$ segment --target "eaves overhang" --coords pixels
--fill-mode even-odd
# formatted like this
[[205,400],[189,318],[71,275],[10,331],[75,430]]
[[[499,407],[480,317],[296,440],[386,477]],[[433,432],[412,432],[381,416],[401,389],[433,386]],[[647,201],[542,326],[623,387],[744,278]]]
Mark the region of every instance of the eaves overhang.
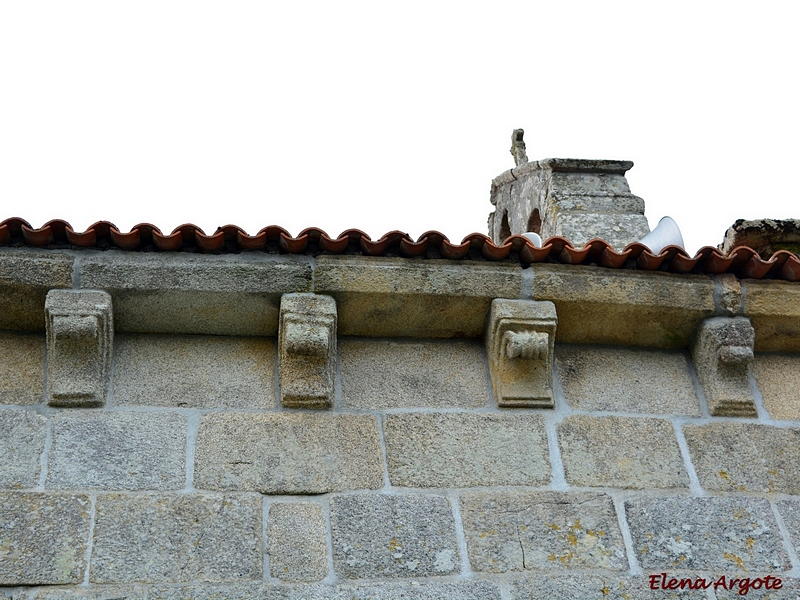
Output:
[[[83,289],[109,292],[113,302],[115,330],[119,332],[273,336],[277,333],[281,296],[291,293],[308,292],[332,296],[338,307],[338,333],[345,336],[427,338],[482,338],[492,300],[497,298],[553,301],[558,319],[556,342],[687,349],[701,321],[712,316],[742,316],[750,318],[756,332],[756,351],[800,351],[800,285],[775,279],[739,279],[730,273],[678,273],[630,268],[609,268],[593,264],[566,264],[553,261],[534,262],[522,269],[518,260],[424,258],[322,252],[313,254],[243,250],[236,253],[156,252],[64,248],[0,247],[0,330],[43,331],[45,296],[50,289]],[[514,248],[515,239],[504,246]]]
[[120,232],[112,223],[103,221],[96,223],[83,232],[77,232],[65,221],[55,219],[36,229],[22,219],[13,218],[0,222],[0,247],[31,247],[55,249],[116,249],[134,252],[180,252],[206,254],[234,254],[251,251],[269,254],[324,255],[360,255],[364,256],[512,262],[524,267],[541,263],[573,265],[592,265],[610,269],[627,269],[665,272],[678,274],[733,275],[739,278],[780,280],[794,282],[800,281],[800,256],[782,249],[764,260],[753,248],[741,246],[726,254],[713,247],[702,247],[693,257],[677,246],[668,246],[655,256],[641,243],[633,243],[618,252],[605,240],[591,239],[581,248],[576,248],[563,237],[548,238],[539,249],[521,235],[510,236],[501,244],[496,244],[486,235],[475,233],[468,235],[459,243],[452,243],[442,232],[428,231],[415,240],[405,233],[393,230],[376,241],[360,230],[350,229],[333,239],[319,228],[307,228],[294,238],[282,227],[268,226],[253,235],[234,225],[222,226],[209,236],[193,224],[182,225],[166,235],[152,224],[140,224],[127,233]]

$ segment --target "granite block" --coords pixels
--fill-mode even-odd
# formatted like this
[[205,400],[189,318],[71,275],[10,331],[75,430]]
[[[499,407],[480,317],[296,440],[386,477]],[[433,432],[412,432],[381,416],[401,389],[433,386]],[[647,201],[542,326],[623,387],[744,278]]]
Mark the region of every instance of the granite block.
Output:
[[325,520],[320,505],[308,502],[276,503],[270,507],[267,522],[267,537],[271,576],[289,582],[302,582],[319,581],[328,574],[328,557]]
[[82,288],[107,290],[113,299],[117,332],[208,334],[212,335],[265,336],[275,335],[277,331],[278,309],[281,293],[309,291],[312,277],[311,266],[306,257],[292,256],[273,257],[257,251],[218,255],[167,252],[147,253],[110,250],[102,253],[88,253],[79,258]]
[[183,488],[185,484],[185,459],[187,421],[184,415],[166,412],[150,413],[130,411],[98,412],[73,409],[55,414],[52,419],[52,443],[48,456],[48,471],[45,486],[49,489],[146,490],[166,490]]
[[162,586],[155,586],[150,589],[146,600],[289,600],[291,591],[287,588],[273,585],[266,585],[259,583],[252,584],[221,584]]
[[[46,344],[45,336],[38,334],[26,334],[0,333],[0,405],[26,405],[37,404],[43,402],[44,378],[43,370]],[[41,315],[42,329],[44,329],[44,297],[43,295]]]
[[382,457],[376,418],[370,415],[293,413],[213,413],[202,416],[197,438],[194,483],[199,489],[256,491],[267,494],[318,494],[334,491],[363,488],[376,489],[383,485]]
[[644,497],[626,501],[625,508],[635,550],[643,569],[657,571],[674,569],[705,570],[723,574],[775,572],[789,570],[790,563],[783,547],[775,519],[768,501],[759,498],[730,496],[716,497],[700,497],[673,496],[669,497]]
[[441,408],[446,407],[473,408],[486,406],[490,400],[485,355],[481,343],[466,341],[439,341],[413,342],[340,338],[343,406],[347,408],[376,409],[419,407]]
[[0,488],[17,489],[35,487],[38,483],[41,468],[40,458],[45,446],[46,428],[46,418],[32,411],[9,409],[0,411]]
[[57,288],[67,288],[72,287],[73,257],[52,251],[26,248],[22,249],[10,249],[2,248],[0,252],[0,330],[32,331],[45,332],[44,312],[45,298],[48,291]]
[[383,419],[390,481],[394,486],[451,488],[460,487],[525,485],[544,485],[550,481],[550,468],[544,422],[540,415],[523,414],[457,413],[402,413],[386,415]]
[[116,404],[203,408],[271,408],[275,406],[274,376],[276,356],[274,340],[261,338],[243,338],[210,336],[118,335],[114,383],[114,400]]
[[16,492],[0,493],[0,586],[41,585],[52,585],[82,582],[86,565],[86,546],[89,538],[90,516],[90,501],[88,496],[80,494],[65,494]]
[[336,496],[331,501],[331,521],[334,569],[337,575],[349,579],[396,577],[422,577],[460,573],[460,559],[453,515],[449,501],[442,496],[409,494],[397,495],[357,494]]
[[147,588],[140,586],[123,586],[110,585],[106,586],[95,586],[87,587],[79,586],[48,588],[41,589],[33,595],[33,600],[114,600],[147,600],[148,596]]
[[261,537],[261,500],[257,495],[155,494],[138,495],[104,494],[97,499],[90,579],[94,583],[104,583],[233,582],[260,580],[262,576]]
[[773,419],[786,420],[800,420],[800,364],[800,354],[761,354],[756,354],[753,368],[756,380],[763,399],[764,407]]
[[699,416],[700,410],[686,358],[682,352],[612,348],[568,346],[556,345],[556,358],[560,380],[568,405],[580,410],[587,410]]
[[684,432],[691,458],[701,484],[705,489],[732,492],[743,492],[800,494],[800,479],[797,475],[800,471],[800,429],[777,427],[766,425],[736,422],[718,422],[705,425],[684,425]]
[[617,570],[627,569],[628,564],[615,510],[611,498],[603,494],[581,493],[503,491],[465,493],[461,495],[461,513],[470,561],[473,571],[503,573],[511,571],[598,568]]
[[573,415],[568,417],[557,426],[558,436],[567,482],[575,486],[615,487],[633,489],[660,488],[685,488],[690,485],[672,424],[668,421],[659,419],[609,416],[599,417]]
[[[698,579],[703,576],[693,573],[666,573],[665,586],[675,585],[677,589],[662,589],[660,572],[651,585],[649,573],[643,576],[626,576],[611,572],[607,573],[544,573],[537,575],[528,575],[512,580],[511,600],[550,600],[572,598],[584,600],[654,600],[680,598],[708,600],[706,593],[702,586],[706,583]],[[691,589],[687,577],[697,589]],[[678,583],[671,583],[673,578],[678,579]]]
[[449,582],[424,580],[408,582],[395,582],[387,581],[358,584],[344,584],[335,586],[309,585],[295,588],[293,600],[501,600],[502,596],[499,587],[495,583],[483,580],[470,579],[469,581]]

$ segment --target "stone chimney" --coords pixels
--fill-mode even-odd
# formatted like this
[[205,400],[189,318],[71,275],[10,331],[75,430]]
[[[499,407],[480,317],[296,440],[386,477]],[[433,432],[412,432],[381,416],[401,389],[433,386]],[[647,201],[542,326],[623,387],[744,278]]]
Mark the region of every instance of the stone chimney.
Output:
[[523,130],[514,130],[511,152],[517,163],[516,167],[503,173],[493,180],[490,199],[496,208],[489,216],[489,234],[495,243],[501,243],[507,236],[529,232],[539,233],[543,240],[553,236],[565,236],[575,247],[581,247],[591,238],[602,238],[618,250],[643,237],[650,231],[644,212],[644,201],[631,193],[625,174],[634,164],[630,161],[608,160],[553,159],[528,162],[522,137]]

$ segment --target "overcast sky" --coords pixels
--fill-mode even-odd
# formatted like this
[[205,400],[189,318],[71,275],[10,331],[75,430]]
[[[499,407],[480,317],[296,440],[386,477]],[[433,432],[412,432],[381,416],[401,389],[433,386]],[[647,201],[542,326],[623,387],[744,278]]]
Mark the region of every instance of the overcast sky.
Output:
[[140,222],[151,222],[166,232],[189,221],[212,233],[219,225],[236,224],[253,234],[266,225],[280,225],[294,234],[314,225],[334,236],[349,228],[361,228],[374,238],[395,229],[417,236],[433,228],[458,241],[468,233],[486,231],[491,179],[514,165],[509,150],[512,129],[525,128],[528,157],[608,158],[634,160],[628,179],[634,193],[644,198],[651,227],[668,213],[680,224],[688,251],[721,242],[725,230],[738,218],[800,218],[797,184],[800,136],[798,2],[499,2],[397,2],[97,1],[8,1],[0,4],[0,220],[18,215],[37,227],[54,218],[66,219],[80,232],[98,219],[113,221],[123,232]]

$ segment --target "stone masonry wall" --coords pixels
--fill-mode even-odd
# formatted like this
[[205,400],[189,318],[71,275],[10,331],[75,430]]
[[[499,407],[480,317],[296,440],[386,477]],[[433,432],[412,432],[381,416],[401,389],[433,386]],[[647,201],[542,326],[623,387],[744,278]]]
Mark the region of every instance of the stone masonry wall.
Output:
[[782,579],[782,589],[747,589],[750,598],[798,598],[800,586],[800,354],[757,353],[751,382],[758,416],[746,418],[711,417],[689,351],[556,344],[554,410],[498,409],[493,398],[486,353],[481,341],[345,337],[338,340],[332,410],[286,409],[280,403],[276,338],[118,333],[114,342],[111,384],[103,409],[51,408],[44,402],[45,340],[43,333],[0,333],[0,598],[51,600],[65,598],[122,599],[424,599],[525,600],[537,598],[736,598],[743,589],[655,590],[675,578]]

